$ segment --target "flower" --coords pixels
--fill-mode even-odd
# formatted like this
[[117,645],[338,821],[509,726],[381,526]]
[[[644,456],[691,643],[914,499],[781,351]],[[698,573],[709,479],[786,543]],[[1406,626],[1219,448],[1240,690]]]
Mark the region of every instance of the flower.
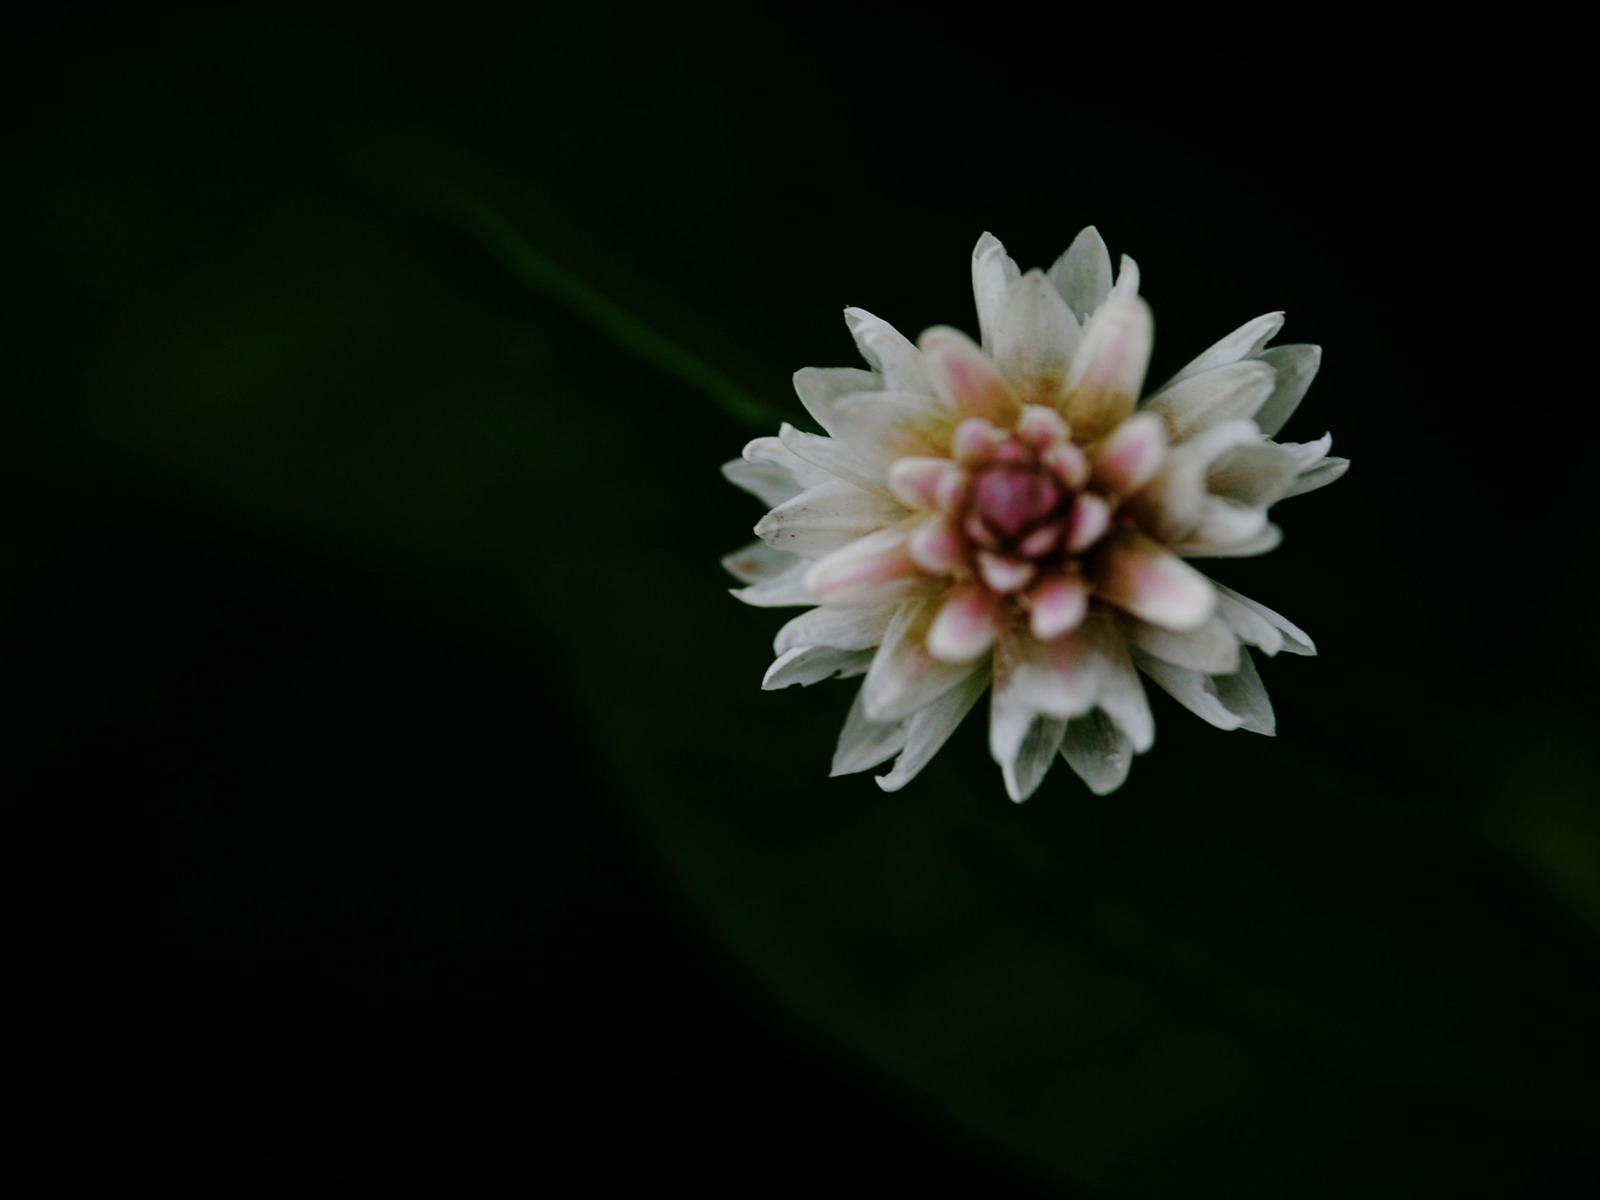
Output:
[[1263,315],[1221,339],[1139,403],[1152,342],[1152,320],[1133,260],[1124,256],[1113,286],[1110,256],[1096,229],[1084,229],[1050,270],[1022,273],[993,235],[980,237],[971,261],[981,345],[951,327],[929,328],[915,344],[870,312],[847,308],[846,322],[870,368],[803,369],[793,377],[800,399],[827,437],[783,425],[778,436],[754,439],[723,473],[772,508],[754,529],[760,540],[723,561],[745,585],[732,593],[750,605],[809,607],[779,630],[765,689],[865,675],[836,747],[833,775],[869,769],[899,755],[879,785],[898,790],[920,771],[989,689],[989,743],[1011,797],[1020,802],[1036,789],[1059,752],[1097,795],[1117,789],[1155,734],[1140,672],[1215,727],[1274,733],[1274,715],[1249,650],[1314,654],[1310,638],[1280,615],[1210,579],[1186,559],[1260,555],[1282,539],[1266,512],[1273,502],[1332,483],[1349,464],[1328,454],[1331,436],[1303,444],[1272,440],[1299,404],[1320,364],[1316,345],[1265,346],[1283,325],[1283,313]]

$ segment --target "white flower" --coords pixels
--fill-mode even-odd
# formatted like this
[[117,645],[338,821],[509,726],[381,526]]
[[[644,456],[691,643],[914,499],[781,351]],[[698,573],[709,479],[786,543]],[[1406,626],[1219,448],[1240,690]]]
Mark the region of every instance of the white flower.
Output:
[[1275,718],[1248,649],[1314,654],[1311,639],[1279,614],[1210,580],[1184,559],[1254,555],[1276,547],[1281,533],[1266,517],[1270,504],[1337,480],[1349,463],[1327,455],[1332,438],[1297,444],[1271,440],[1298,406],[1320,363],[1318,346],[1265,346],[1283,324],[1281,312],[1252,320],[1208,349],[1140,404],[1153,330],[1135,264],[1125,256],[1113,287],[1110,255],[1091,226],[1048,271],[1022,273],[993,236],[980,238],[971,264],[982,346],[950,327],[934,327],[914,344],[868,311],[846,309],[846,322],[870,368],[803,369],[794,378],[800,400],[828,437],[792,428],[752,441],[724,473],[773,508],[754,529],[760,540],[724,561],[747,586],[733,593],[751,605],[809,607],[780,630],[764,688],[865,675],[833,757],[833,774],[861,771],[899,755],[879,784],[893,791],[917,775],[991,684],[989,742],[1013,800],[1030,796],[1059,752],[1097,794],[1116,789],[1155,734],[1139,670],[1213,726],[1272,734]]

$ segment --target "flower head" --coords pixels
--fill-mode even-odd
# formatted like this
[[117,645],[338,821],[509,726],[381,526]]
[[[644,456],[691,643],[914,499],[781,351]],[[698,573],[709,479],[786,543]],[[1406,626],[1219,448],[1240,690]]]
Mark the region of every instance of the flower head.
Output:
[[1097,794],[1116,789],[1155,736],[1140,671],[1213,726],[1272,734],[1274,716],[1248,649],[1314,654],[1307,636],[1277,613],[1212,581],[1186,559],[1260,555],[1282,537],[1266,515],[1273,502],[1334,482],[1349,463],[1327,455],[1332,438],[1300,444],[1274,442],[1318,370],[1320,350],[1307,344],[1264,348],[1284,323],[1281,312],[1260,317],[1223,338],[1140,403],[1152,341],[1152,321],[1133,261],[1124,257],[1115,279],[1104,243],[1091,226],[1048,271],[1021,272],[992,235],[978,240],[972,264],[981,345],[951,327],[929,328],[915,344],[868,311],[847,308],[846,321],[869,368],[803,369],[794,378],[800,399],[827,437],[792,428],[752,441],[724,473],[772,508],[754,529],[760,540],[724,561],[746,585],[733,593],[751,605],[809,607],[779,630],[765,688],[865,675],[833,757],[833,774],[862,771],[899,756],[879,785],[897,790],[919,772],[988,689],[990,746],[1013,800],[1034,792],[1059,752]]

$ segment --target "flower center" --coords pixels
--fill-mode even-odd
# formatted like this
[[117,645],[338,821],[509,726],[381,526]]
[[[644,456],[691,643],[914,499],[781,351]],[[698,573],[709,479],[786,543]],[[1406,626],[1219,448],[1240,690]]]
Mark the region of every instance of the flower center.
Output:
[[1034,591],[1076,588],[1072,558],[1084,552],[1108,530],[1112,511],[1107,499],[1088,489],[1091,471],[1083,451],[1071,442],[1065,421],[1049,407],[1027,405],[1011,429],[1002,429],[981,418],[969,418],[956,429],[951,448],[961,486],[944,488],[947,498],[938,502],[946,517],[911,539],[912,558],[934,574],[959,574],[970,570],[990,593],[1009,595]]
[[1027,536],[1058,516],[1068,494],[1052,476],[1034,466],[1007,465],[987,468],[978,473],[974,481],[972,497],[972,515],[978,528],[971,530],[975,539],[993,549],[1027,540]]

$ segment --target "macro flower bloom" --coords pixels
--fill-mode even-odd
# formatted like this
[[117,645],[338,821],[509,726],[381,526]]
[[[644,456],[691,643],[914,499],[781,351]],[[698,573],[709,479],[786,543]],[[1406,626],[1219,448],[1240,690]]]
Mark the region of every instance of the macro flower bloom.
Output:
[[997,239],[985,233],[973,251],[972,270],[981,343],[941,325],[912,342],[871,312],[847,308],[846,321],[869,368],[802,369],[794,380],[799,397],[826,437],[783,425],[777,437],[757,438],[723,472],[772,508],[754,529],[760,539],[723,562],[746,585],[732,593],[751,605],[808,607],[779,631],[764,688],[864,676],[833,756],[833,775],[864,770],[899,756],[878,782],[886,791],[901,788],[922,769],[988,689],[990,747],[1014,801],[1031,795],[1059,753],[1098,795],[1117,789],[1155,734],[1140,672],[1213,726],[1272,734],[1275,718],[1250,652],[1314,654],[1310,638],[1277,613],[1210,579],[1187,560],[1260,555],[1281,540],[1266,511],[1275,502],[1334,482],[1349,462],[1328,456],[1331,436],[1300,444],[1272,440],[1299,404],[1320,364],[1316,345],[1265,346],[1283,325],[1283,313],[1263,315],[1221,339],[1140,403],[1152,342],[1152,320],[1133,260],[1124,257],[1115,278],[1103,239],[1090,226],[1048,271],[1021,272]]

